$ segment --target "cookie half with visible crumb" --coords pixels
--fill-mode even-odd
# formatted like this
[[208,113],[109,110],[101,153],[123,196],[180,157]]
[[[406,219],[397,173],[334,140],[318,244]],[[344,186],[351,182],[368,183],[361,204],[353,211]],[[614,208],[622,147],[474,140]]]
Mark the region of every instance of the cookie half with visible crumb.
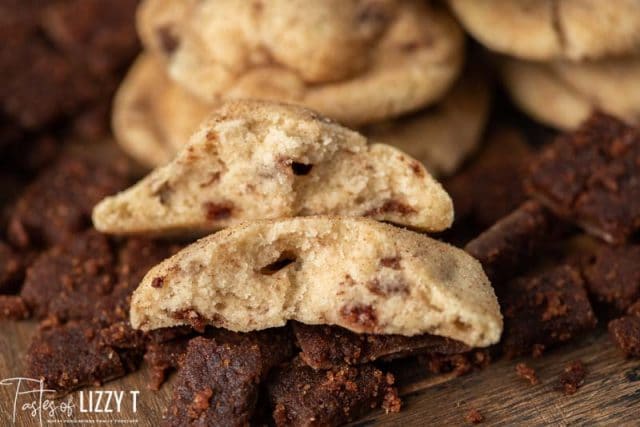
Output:
[[464,35],[445,7],[417,0],[402,1],[386,0],[381,1],[361,0],[345,2],[340,0],[314,2],[283,0],[265,2],[217,0],[175,2],[164,0],[146,0],[141,6],[138,16],[138,28],[143,42],[149,51],[165,62],[171,77],[194,95],[209,103],[228,98],[254,98],[296,103],[315,109],[338,121],[354,126],[378,121],[416,110],[442,98],[461,70],[464,51]]
[[440,184],[431,177],[421,163],[392,147],[382,144],[368,144],[365,137],[300,107],[257,101],[234,101],[224,105],[211,116],[172,162],[154,171],[130,189],[102,201],[93,211],[93,223],[99,231],[115,234],[189,235],[205,234],[246,220],[327,214],[332,215],[366,216],[429,231],[439,231],[449,227],[453,219],[453,208],[451,200]]
[[113,113],[113,129],[118,143],[128,154],[147,167],[155,167],[169,162],[180,149],[185,145],[201,123],[214,108],[196,98],[169,79],[161,63],[149,54],[142,54],[129,71],[118,91],[114,100]]
[[502,318],[494,292],[479,263],[463,251],[420,234],[364,218],[308,217],[277,220],[256,221],[229,228],[200,240],[150,270],[133,295],[130,316],[133,327],[147,330],[193,323],[197,326],[208,324],[236,331],[251,331],[284,325],[290,319],[304,323],[336,325],[360,333],[414,335],[427,333],[451,338],[471,346],[486,346],[498,341],[502,328]]
[[457,171],[464,161],[478,146],[489,115],[491,95],[489,89],[490,85],[485,75],[476,69],[464,75],[441,101],[427,109],[408,116],[372,125],[364,130],[365,135],[375,141],[387,143],[396,147],[422,162],[433,176],[450,175]]

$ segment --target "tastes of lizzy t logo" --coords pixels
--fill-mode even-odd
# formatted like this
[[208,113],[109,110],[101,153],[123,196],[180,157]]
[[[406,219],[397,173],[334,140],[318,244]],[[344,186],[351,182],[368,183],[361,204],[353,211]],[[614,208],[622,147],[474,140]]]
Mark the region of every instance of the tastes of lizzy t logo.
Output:
[[[93,418],[82,420],[74,417],[92,414],[119,414],[124,408],[125,401],[130,407],[130,412],[136,415],[139,391],[112,391],[108,390],[88,391],[80,391],[77,399],[70,395],[64,400],[51,400],[46,397],[55,393],[55,390],[45,388],[44,380],[20,377],[1,379],[0,386],[11,387],[12,393],[11,411],[10,418],[12,423],[16,423],[18,414],[23,413],[32,418],[37,419],[40,425],[47,423],[60,423],[71,422],[75,424],[86,422],[96,424],[101,422]],[[117,422],[121,424],[136,424],[138,419],[118,419],[110,418],[104,422]]]

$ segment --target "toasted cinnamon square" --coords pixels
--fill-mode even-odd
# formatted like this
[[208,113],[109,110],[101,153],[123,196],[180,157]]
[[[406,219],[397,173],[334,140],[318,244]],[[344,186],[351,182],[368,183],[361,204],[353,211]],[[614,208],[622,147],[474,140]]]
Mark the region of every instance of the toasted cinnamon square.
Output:
[[599,302],[619,312],[625,312],[640,296],[640,245],[624,245],[620,246],[600,245],[594,253],[586,259],[583,271],[588,291]]
[[551,236],[559,233],[558,221],[538,202],[529,200],[501,219],[466,245],[465,250],[481,262],[487,276],[491,279],[493,286],[500,286],[503,280],[511,278],[529,264],[536,251],[548,244]]
[[36,317],[42,318],[52,316],[64,321],[71,319],[91,319],[95,313],[95,307],[97,300],[110,294],[114,286],[115,262],[110,245],[106,237],[94,231],[79,234],[66,243],[56,246],[45,252],[36,259],[27,272],[21,295]]
[[36,334],[27,353],[27,376],[33,378],[44,378],[46,388],[53,389],[60,393],[68,392],[84,386],[97,385],[109,380],[125,375],[127,370],[119,354],[112,348],[101,343],[94,328],[81,323],[72,322],[62,325],[54,325],[43,328]]
[[560,265],[533,272],[509,282],[498,294],[505,321],[505,328],[502,341],[504,353],[509,357],[532,353],[539,356],[544,349],[569,340],[582,333],[595,327],[596,319],[586,293],[583,280],[577,268],[568,264]]
[[275,424],[279,426],[301,426],[306,425],[337,426],[354,420],[376,407],[382,407],[389,412],[399,412],[401,402],[393,385],[394,379],[392,375],[384,373],[370,364],[355,366],[342,366],[327,370],[315,370],[301,363],[293,363],[275,372],[267,386]]
[[460,342],[451,339],[427,334],[411,337],[396,335],[382,335],[358,334],[336,326],[314,325],[307,325],[299,323],[294,323],[293,328],[298,344],[302,350],[300,357],[307,364],[316,369],[325,369],[346,364],[350,365],[368,363],[381,358],[386,360],[426,353],[451,354],[464,352],[469,350],[468,346]]
[[94,205],[103,198],[124,188],[129,180],[122,172],[79,155],[67,155],[43,171],[27,188],[16,202],[11,214],[8,231],[8,237],[13,244],[22,248],[51,246],[73,238],[80,232],[91,228],[91,212]]
[[185,355],[181,358],[177,381],[170,406],[168,410],[165,425],[170,426],[199,425],[241,426],[249,424],[256,409],[260,383],[272,368],[290,358],[292,349],[288,331],[281,328],[246,334],[237,334],[222,330],[217,338],[197,337],[190,340]]
[[595,114],[577,130],[559,137],[554,143],[544,148],[532,164],[530,174],[526,183],[529,193],[546,205],[559,216],[569,219],[580,225],[588,232],[609,242],[622,242],[640,228],[640,130],[605,114]]

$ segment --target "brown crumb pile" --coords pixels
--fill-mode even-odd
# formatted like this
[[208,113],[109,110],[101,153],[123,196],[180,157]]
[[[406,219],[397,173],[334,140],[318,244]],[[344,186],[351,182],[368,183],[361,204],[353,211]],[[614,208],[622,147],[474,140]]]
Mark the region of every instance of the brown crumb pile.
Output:
[[563,391],[565,395],[572,395],[584,384],[584,380],[587,372],[585,367],[582,361],[578,360],[571,362],[566,365],[563,371],[560,375],[559,381],[558,390]]
[[483,422],[484,421],[484,417],[477,408],[473,408],[471,409],[470,409],[465,417],[465,420],[469,423],[474,424],[478,424]]
[[530,367],[524,363],[518,363],[515,369],[518,376],[524,379],[529,381],[531,385],[535,385],[539,384],[539,380],[534,369]]

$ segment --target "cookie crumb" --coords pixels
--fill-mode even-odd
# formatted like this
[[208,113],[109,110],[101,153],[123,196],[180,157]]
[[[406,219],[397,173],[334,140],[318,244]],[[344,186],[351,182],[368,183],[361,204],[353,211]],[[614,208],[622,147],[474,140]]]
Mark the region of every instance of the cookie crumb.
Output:
[[563,391],[565,395],[572,395],[584,384],[584,380],[587,371],[582,361],[578,360],[569,363],[565,366],[564,371],[560,374],[558,390]]
[[515,369],[518,376],[524,379],[529,381],[531,385],[535,385],[539,384],[539,380],[534,369],[530,367],[525,363],[518,363]]
[[483,422],[484,421],[484,417],[477,408],[473,408],[471,409],[470,409],[465,417],[465,419],[468,423],[473,424],[478,424]]

